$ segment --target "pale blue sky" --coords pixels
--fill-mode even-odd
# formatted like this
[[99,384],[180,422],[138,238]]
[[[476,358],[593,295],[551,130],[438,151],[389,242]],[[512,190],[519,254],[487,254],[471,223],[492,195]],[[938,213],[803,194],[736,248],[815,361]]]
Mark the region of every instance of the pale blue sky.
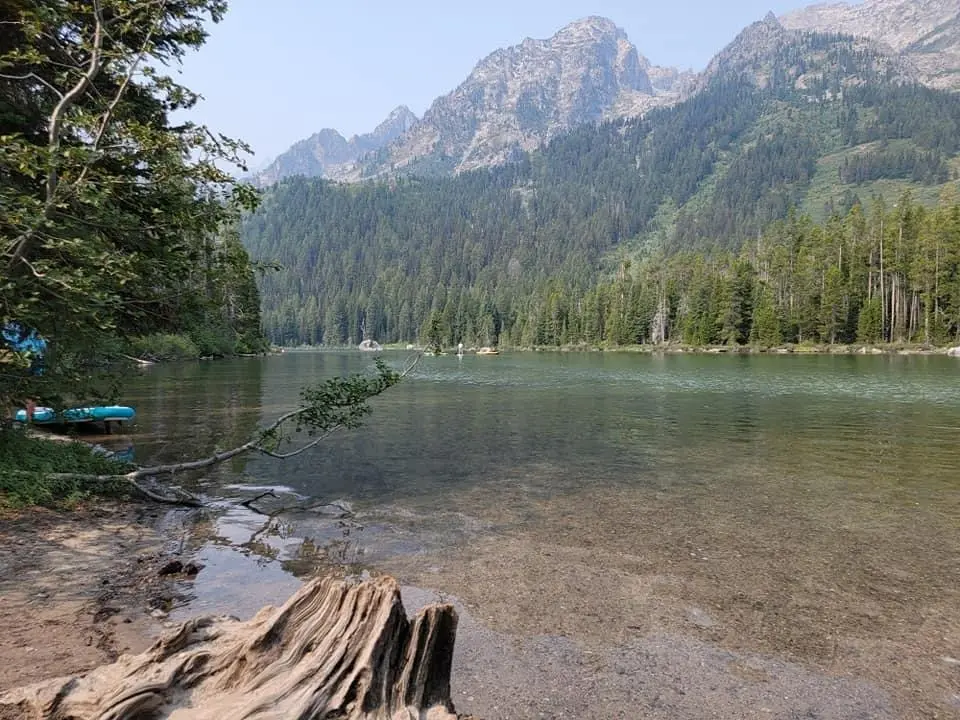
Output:
[[186,59],[180,80],[206,98],[191,116],[213,129],[247,141],[257,153],[251,164],[254,168],[299,140],[325,127],[333,127],[348,136],[372,130],[396,105],[407,104],[419,117],[436,97],[454,89],[483,57],[498,48],[520,43],[525,37],[544,38],[575,19],[595,14],[608,17],[624,28],[639,51],[655,63],[699,70],[748,23],[761,19],[769,10],[779,14],[805,4],[803,0],[550,0],[480,0],[472,2],[440,0],[231,0],[231,9],[222,24],[212,26],[208,45]]

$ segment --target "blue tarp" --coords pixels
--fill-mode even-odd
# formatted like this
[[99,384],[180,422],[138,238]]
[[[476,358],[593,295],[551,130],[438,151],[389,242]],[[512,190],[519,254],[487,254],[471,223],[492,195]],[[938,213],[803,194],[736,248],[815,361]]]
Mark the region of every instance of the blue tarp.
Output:
[[31,360],[30,368],[32,373],[38,375],[43,373],[43,358],[47,345],[46,341],[33,329],[29,329],[16,322],[7,322],[2,329],[2,337],[5,345],[14,352],[24,355]]

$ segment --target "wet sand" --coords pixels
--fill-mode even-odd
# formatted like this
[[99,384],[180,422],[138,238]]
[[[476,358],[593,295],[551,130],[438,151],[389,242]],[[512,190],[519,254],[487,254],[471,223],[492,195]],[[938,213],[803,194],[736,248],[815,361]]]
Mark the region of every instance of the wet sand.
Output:
[[[460,613],[452,692],[458,711],[483,718],[648,718],[670,720],[710,718],[933,719],[960,715],[960,636],[955,556],[929,552],[938,524],[926,516],[910,542],[884,540],[883,524],[859,526],[851,522],[812,541],[800,516],[777,533],[746,527],[743,508],[691,505],[686,518],[666,517],[654,494],[572,493],[542,498],[515,477],[505,479],[494,494],[463,503],[472,512],[431,512],[430,527],[459,529],[425,533],[426,518],[407,507],[368,508],[347,519],[319,516],[275,522],[237,508],[186,525],[163,509],[100,508],[73,516],[46,514],[2,522],[0,620],[14,630],[0,640],[0,689],[87,669],[129,651],[142,650],[169,622],[198,614],[229,613],[247,618],[263,605],[283,603],[302,578],[322,574],[390,573],[404,583],[404,600],[411,612],[433,601],[454,601]],[[207,564],[193,583],[157,581],[157,567],[182,548],[182,557]],[[912,575],[910,556],[888,566],[885,554],[911,547],[924,554],[922,568],[939,567],[938,577]],[[151,606],[183,602],[166,621],[150,617]],[[798,536],[805,537],[805,552],[795,550]]]

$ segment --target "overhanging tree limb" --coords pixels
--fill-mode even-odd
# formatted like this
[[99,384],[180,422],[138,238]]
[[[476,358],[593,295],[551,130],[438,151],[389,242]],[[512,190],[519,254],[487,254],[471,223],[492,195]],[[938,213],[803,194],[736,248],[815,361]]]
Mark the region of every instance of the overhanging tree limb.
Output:
[[[237,447],[197,460],[135,469],[126,473],[110,474],[52,473],[43,475],[49,480],[60,481],[103,483],[122,481],[129,483],[135,490],[155,501],[200,507],[203,501],[191,494],[178,489],[176,497],[166,497],[143,485],[141,481],[150,478],[171,477],[179,474],[204,470],[250,452],[260,452],[270,457],[283,460],[296,456],[314,447],[339,429],[359,427],[363,417],[370,412],[367,401],[395,385],[415,368],[423,355],[419,352],[409,360],[400,372],[394,372],[380,357],[375,360],[377,374],[372,377],[358,374],[347,378],[331,378],[312,388],[305,389],[301,394],[308,404],[284,414],[251,440]],[[275,449],[288,438],[281,433],[286,425],[296,419],[298,430],[305,430],[316,437],[304,446],[287,453],[279,453]],[[265,447],[265,443],[272,443],[273,449]]]

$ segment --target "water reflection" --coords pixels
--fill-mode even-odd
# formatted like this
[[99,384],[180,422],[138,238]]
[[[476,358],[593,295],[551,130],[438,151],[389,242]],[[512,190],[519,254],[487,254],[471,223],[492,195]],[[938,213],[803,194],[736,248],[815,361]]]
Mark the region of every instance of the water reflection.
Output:
[[[228,500],[208,518],[209,533],[194,535],[206,567],[190,610],[247,613],[283,599],[304,575],[388,571],[408,583],[450,592],[475,605],[504,632],[535,635],[563,633],[586,641],[621,642],[626,627],[671,628],[729,648],[750,649],[922,690],[924,707],[941,709],[947,671],[936,663],[959,647],[957,561],[960,556],[960,461],[956,449],[960,418],[957,360],[944,357],[773,357],[510,354],[492,358],[426,358],[411,377],[372,402],[374,412],[365,428],[333,436],[315,450],[284,462],[252,456],[207,478],[207,490]],[[138,405],[137,455],[140,462],[182,460],[245,441],[253,429],[295,406],[303,384],[371,368],[371,359],[358,353],[291,353],[266,359],[153,368],[130,390]],[[294,506],[343,499],[353,504],[350,518],[300,511],[272,519],[235,503],[271,488]],[[701,608],[717,622],[709,627],[690,626],[689,607]],[[399,365],[404,355],[386,355]]]
[[[149,368],[127,386],[123,400],[137,409],[137,417],[134,432],[137,462],[141,464],[173,463],[205,457],[216,451],[237,446],[250,439],[261,417],[263,365],[262,358],[237,360],[186,362]],[[223,477],[244,472],[247,458],[240,456],[219,472]]]
[[[307,498],[347,498],[369,506],[412,500],[424,507],[453,502],[465,491],[489,486],[532,467],[527,485],[549,495],[580,490],[584,485],[664,487],[675,482],[687,487],[715,479],[716,470],[749,458],[770,468],[802,469],[805,477],[831,476],[841,483],[905,483],[921,494],[943,486],[955,487],[955,437],[960,425],[960,386],[953,381],[955,360],[936,357],[702,357],[555,354],[425,359],[409,379],[372,403],[375,411],[364,429],[333,436],[314,451],[281,463],[259,455],[240,458],[208,480],[226,494],[243,494],[242,485],[283,486]],[[132,384],[126,397],[139,409],[135,438],[138,462],[170,462],[202,456],[246,441],[256,428],[296,405],[303,384],[370,368],[369,357],[346,353],[289,353],[279,357],[156,367]]]

